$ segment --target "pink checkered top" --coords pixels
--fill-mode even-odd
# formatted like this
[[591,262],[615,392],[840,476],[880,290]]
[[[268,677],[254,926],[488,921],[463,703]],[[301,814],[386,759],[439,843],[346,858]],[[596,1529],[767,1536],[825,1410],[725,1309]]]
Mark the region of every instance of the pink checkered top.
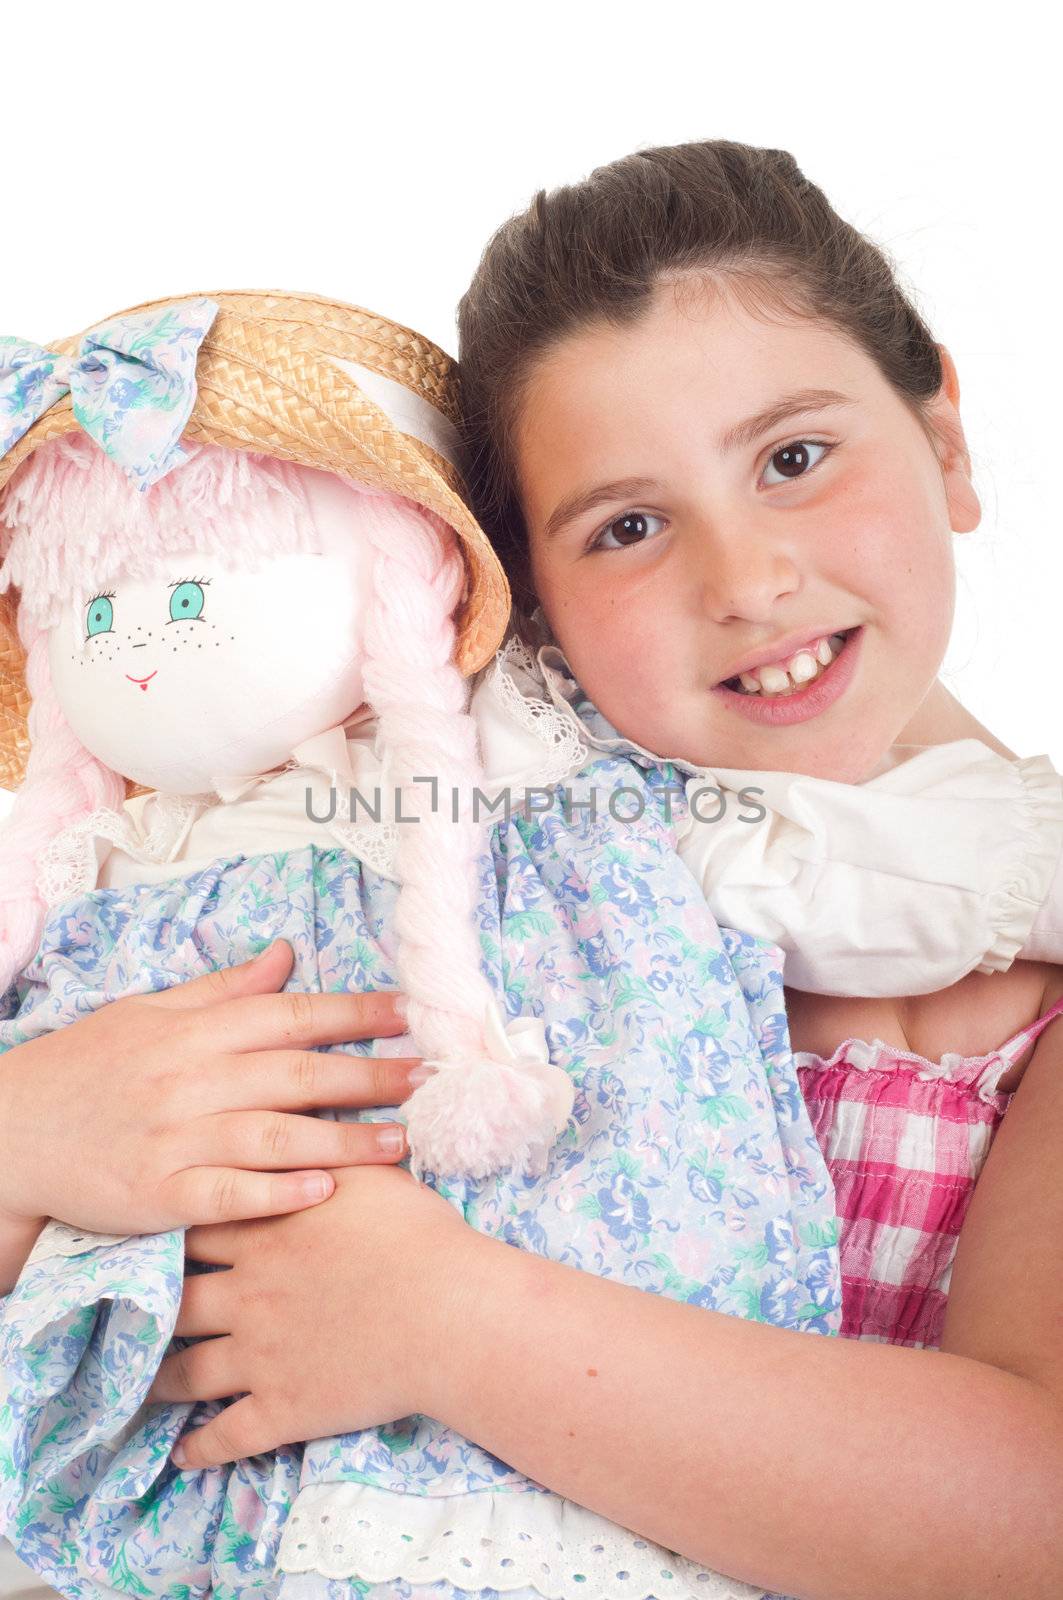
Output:
[[974,1186],[1011,1097],[996,1090],[998,1082],[1053,1019],[1063,1013],[1063,997],[1050,1010],[995,1051],[978,1058],[947,1054],[936,1064],[878,1041],[846,1040],[828,1060],[806,1052],[794,1053],[802,1090],[835,1185],[843,1284],[843,1335],[915,1347],[938,1347],[958,1238]]

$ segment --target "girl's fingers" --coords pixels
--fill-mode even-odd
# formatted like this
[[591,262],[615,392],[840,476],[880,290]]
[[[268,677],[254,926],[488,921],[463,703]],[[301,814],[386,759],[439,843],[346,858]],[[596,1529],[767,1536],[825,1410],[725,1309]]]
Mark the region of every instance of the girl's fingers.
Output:
[[197,1098],[204,1112],[267,1109],[279,1111],[310,1111],[330,1107],[365,1109],[399,1105],[414,1091],[408,1077],[411,1070],[423,1065],[417,1057],[394,1058],[353,1056],[348,1054],[290,1050],[254,1052],[233,1063],[231,1070],[204,1082]]
[[185,1234],[185,1260],[219,1266],[233,1266],[240,1252],[249,1247],[248,1231],[239,1225],[222,1223],[190,1227]]
[[277,1173],[248,1171],[227,1166],[191,1167],[174,1174],[161,1188],[169,1213],[186,1225],[206,1225],[282,1215],[309,1208],[328,1198],[335,1188],[335,1180],[327,1170]]
[[243,962],[176,984],[169,988],[133,998],[161,1009],[172,1010],[190,1010],[214,1006],[219,1002],[250,995],[279,991],[291,968],[294,953],[286,941],[277,941],[258,955]]
[[393,992],[357,993],[328,993],[289,991],[279,993],[245,994],[197,1011],[195,1028],[203,1033],[204,1043],[216,1051],[244,1052],[288,1047],[301,1048],[397,1036],[406,1031],[406,1023],[399,1011],[399,997]]
[[237,1380],[234,1375],[234,1355],[232,1338],[227,1337],[208,1339],[167,1357],[162,1363],[146,1398],[149,1402],[180,1403],[224,1399],[237,1392]]
[[227,1334],[231,1331],[231,1304],[232,1292],[229,1273],[222,1271],[187,1275],[184,1282],[181,1302],[174,1330],[176,1336],[186,1338],[203,1338]]
[[292,1441],[279,1437],[276,1428],[272,1427],[252,1394],[232,1404],[205,1426],[184,1435],[179,1441],[172,1454],[173,1463],[183,1470],[200,1470],[237,1461],[246,1457],[265,1453]]
[[203,1012],[211,1043],[219,1049],[254,1050],[289,1045],[302,1047],[400,1035],[406,1029],[394,993],[328,993],[277,992],[292,970],[292,949],[285,941],[278,941],[257,957],[227,968],[223,968],[154,993],[132,997],[136,1003],[160,1009]]
[[239,1111],[200,1118],[189,1132],[197,1155],[212,1166],[236,1166],[262,1172],[396,1163],[406,1154],[405,1128],[396,1123],[371,1123],[343,1122],[269,1111]]

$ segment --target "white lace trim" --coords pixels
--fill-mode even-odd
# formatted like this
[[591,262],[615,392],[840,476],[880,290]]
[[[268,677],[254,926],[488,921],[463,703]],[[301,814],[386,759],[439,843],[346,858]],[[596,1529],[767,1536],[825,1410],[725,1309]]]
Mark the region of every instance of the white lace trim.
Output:
[[327,826],[342,847],[380,875],[387,878],[395,878],[398,844],[397,827],[389,822],[364,826],[334,821]]
[[[487,687],[507,715],[521,728],[532,735],[546,751],[546,762],[535,774],[537,783],[546,786],[559,782],[578,771],[586,763],[588,752],[575,717],[566,706],[560,706],[541,696],[545,684],[537,663],[529,648],[519,638],[512,638],[501,648],[489,673]],[[520,680],[534,692],[529,694],[522,689]]]
[[142,835],[130,813],[102,808],[68,826],[46,845],[38,857],[37,885],[44,902],[50,907],[96,888],[100,865],[94,842],[100,838],[138,860],[159,863],[172,860],[193,822],[209,802],[203,798],[158,793],[150,797],[148,830]]
[[480,1492],[445,1497],[396,1494],[367,1484],[311,1485],[300,1492],[282,1537],[277,1566],[287,1573],[314,1571],[334,1580],[355,1578],[368,1583],[447,1581],[462,1591],[532,1589],[548,1600],[698,1600],[760,1600],[764,1593],[684,1559],[569,1501],[544,1491]]
[[125,1242],[134,1235],[110,1235],[74,1228],[60,1222],[50,1221],[41,1232],[27,1260],[27,1264],[46,1259],[75,1257],[93,1250]]

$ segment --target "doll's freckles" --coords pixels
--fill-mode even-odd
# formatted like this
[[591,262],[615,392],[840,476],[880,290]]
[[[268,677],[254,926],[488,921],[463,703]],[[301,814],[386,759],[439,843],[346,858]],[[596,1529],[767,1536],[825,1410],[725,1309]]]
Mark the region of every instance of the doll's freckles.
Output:
[[[114,660],[114,648],[105,646],[105,640],[112,635],[96,634],[85,642],[95,647],[91,656],[87,655],[83,649],[73,651],[69,659],[83,666],[92,661],[103,659],[109,662]],[[191,619],[184,624],[184,632],[172,637],[174,641],[170,647],[173,654],[184,645],[190,645],[195,635],[205,626],[212,633],[218,633],[217,624]],[[126,635],[126,643],[131,649],[146,648],[148,640],[153,639],[153,630],[147,630],[146,639],[135,639],[132,633]],[[207,640],[195,637],[196,649],[202,649]],[[220,648],[223,640],[217,637],[213,642],[215,648]],[[229,642],[236,642],[236,635],[229,635]],[[137,633],[142,631],[138,626]]]

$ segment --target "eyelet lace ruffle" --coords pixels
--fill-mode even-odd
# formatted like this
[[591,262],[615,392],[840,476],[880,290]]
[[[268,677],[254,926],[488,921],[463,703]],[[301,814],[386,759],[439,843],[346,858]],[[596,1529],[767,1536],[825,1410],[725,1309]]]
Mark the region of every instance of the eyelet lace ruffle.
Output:
[[586,763],[588,753],[575,717],[569,711],[546,698],[546,685],[536,660],[527,646],[519,638],[511,638],[500,650],[487,676],[486,687],[495,698],[506,715],[533,737],[543,750],[543,765],[535,771],[535,783],[546,787],[573,775]]
[[300,1493],[279,1547],[278,1568],[288,1573],[315,1572],[332,1579],[358,1578],[362,1583],[447,1582],[464,1591],[531,1589],[548,1600],[689,1600],[760,1600],[764,1593],[678,1556],[579,1506],[547,1492],[494,1493],[486,1491],[442,1498],[393,1493],[365,1484],[311,1485]]
[[129,812],[101,808],[71,824],[47,844],[38,856],[37,885],[45,904],[50,907],[95,889],[100,868],[94,842],[100,838],[138,859],[155,863],[172,860],[193,823],[210,802],[204,797],[158,793],[151,797],[149,829],[141,836]]
[[343,848],[381,876],[388,878],[395,878],[398,841],[397,826],[386,822],[365,827],[334,821],[328,825],[329,830]]

